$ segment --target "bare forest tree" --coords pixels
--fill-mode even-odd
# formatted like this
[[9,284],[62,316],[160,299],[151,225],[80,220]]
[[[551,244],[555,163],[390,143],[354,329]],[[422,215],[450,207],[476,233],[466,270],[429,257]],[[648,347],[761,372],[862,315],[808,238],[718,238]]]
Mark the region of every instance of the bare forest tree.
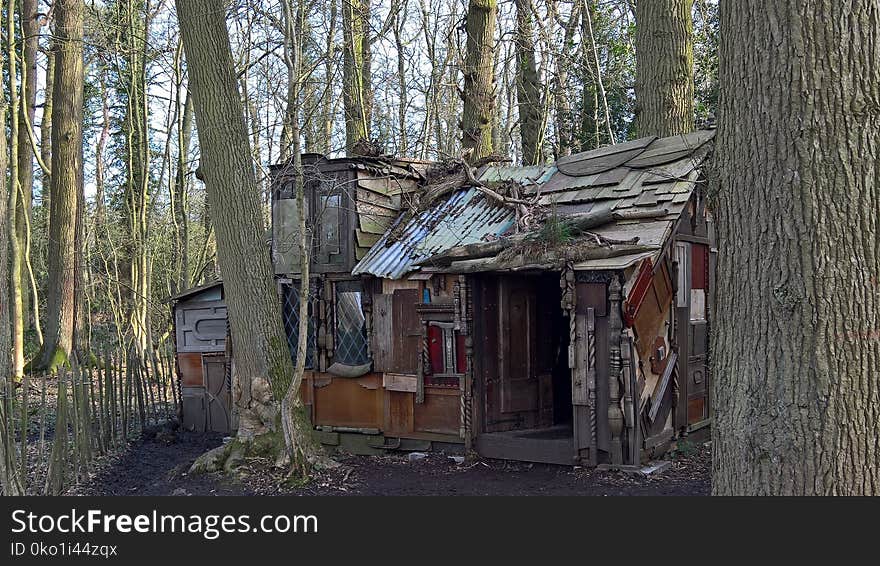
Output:
[[344,55],[343,60],[343,83],[342,92],[345,108],[346,151],[350,152],[359,141],[370,141],[373,99],[371,79],[371,46],[369,18],[370,14],[370,0],[342,0],[343,44]]
[[[259,436],[280,432],[277,425],[279,400],[287,396],[294,370],[277,305],[268,249],[262,241],[258,197],[243,109],[239,96],[222,1],[206,3],[193,0],[177,0],[178,17],[187,60],[201,155],[200,171],[210,198],[217,233],[218,257],[223,274],[231,334],[236,354],[236,380],[234,394],[239,411],[239,439],[250,444]],[[309,436],[292,440],[308,447]],[[304,411],[298,411],[294,418],[307,419]],[[293,430],[305,430],[301,424]]]
[[46,335],[39,361],[40,366],[50,368],[66,362],[73,351],[74,319],[76,310],[77,264],[79,240],[77,227],[83,199],[82,117],[83,113],[83,0],[57,0],[54,7],[54,56],[55,60],[53,94],[52,160],[50,227],[49,238],[53,245],[49,246],[47,297]]
[[463,70],[464,80],[463,96],[464,104],[461,120],[462,136],[462,146],[470,160],[477,160],[493,153],[492,134],[492,126],[494,114],[497,110],[495,98],[495,79],[493,67],[495,48],[495,31],[497,4],[495,0],[470,0],[465,22],[466,40],[466,51]]
[[517,22],[516,37],[516,77],[519,120],[523,164],[530,165],[538,163],[541,158],[544,134],[544,123],[542,93],[535,60],[534,31],[534,19],[531,0],[516,0],[516,18]]
[[635,89],[636,95],[635,119],[638,136],[655,135],[661,137],[689,132],[694,129],[693,22],[691,15],[693,0],[645,0],[636,2],[636,22],[635,43],[637,56]]

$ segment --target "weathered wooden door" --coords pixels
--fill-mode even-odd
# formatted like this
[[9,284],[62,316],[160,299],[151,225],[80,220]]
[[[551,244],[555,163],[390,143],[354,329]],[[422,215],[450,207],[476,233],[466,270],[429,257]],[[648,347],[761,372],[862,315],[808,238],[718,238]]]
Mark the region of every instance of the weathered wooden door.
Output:
[[225,433],[230,431],[230,412],[231,398],[226,369],[226,358],[222,355],[204,355],[203,359],[205,394],[206,429],[210,431]]
[[536,427],[539,404],[538,382],[536,357],[537,331],[536,285],[527,277],[499,277],[497,319],[498,335],[498,371],[487,384],[487,432]]

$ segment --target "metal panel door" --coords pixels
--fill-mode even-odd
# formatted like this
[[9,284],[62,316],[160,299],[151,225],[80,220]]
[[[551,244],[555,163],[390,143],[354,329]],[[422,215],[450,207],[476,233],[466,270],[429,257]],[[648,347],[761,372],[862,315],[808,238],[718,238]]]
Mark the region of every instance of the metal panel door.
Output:
[[224,433],[228,433],[230,429],[230,411],[231,401],[230,390],[227,378],[226,363],[226,356],[204,356],[203,363],[205,379],[205,410],[207,418],[207,430]]

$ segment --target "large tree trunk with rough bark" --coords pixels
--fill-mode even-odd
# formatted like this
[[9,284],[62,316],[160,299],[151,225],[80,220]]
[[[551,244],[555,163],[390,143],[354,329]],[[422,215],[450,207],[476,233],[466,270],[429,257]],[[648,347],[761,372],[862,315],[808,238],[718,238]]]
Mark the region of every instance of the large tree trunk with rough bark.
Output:
[[465,22],[466,42],[466,50],[463,73],[464,77],[463,97],[464,101],[461,121],[462,133],[462,146],[466,153],[467,159],[472,162],[493,153],[492,138],[493,115],[496,110],[494,69],[495,31],[497,12],[497,0],[470,0]]
[[635,40],[636,53],[635,112],[636,128],[639,136],[655,135],[662,137],[693,131],[694,115],[693,45],[693,25],[691,11],[693,0],[637,0],[636,5],[636,17]]
[[247,132],[226,25],[226,3],[221,0],[177,0],[176,5],[188,68],[201,156],[199,175],[205,182],[217,243],[217,254],[223,277],[235,362],[234,398],[240,413],[238,437],[245,442],[268,432],[276,432],[277,402],[285,395],[293,373],[293,366],[283,328],[268,249],[264,242],[265,229],[261,222],[260,201]]
[[343,66],[343,95],[346,133],[346,150],[350,153],[353,147],[361,140],[370,141],[372,105],[370,29],[369,19],[370,13],[370,0],[342,0],[344,49]]
[[516,60],[516,86],[522,156],[523,165],[534,165],[542,159],[542,146],[544,139],[544,119],[543,104],[541,92],[542,88],[536,67],[534,37],[534,21],[531,0],[516,0],[516,19],[517,23],[515,44]]
[[65,362],[72,352],[75,321],[75,283],[77,267],[77,219],[81,213],[83,173],[82,151],[83,97],[83,0],[57,0],[54,5],[54,45],[55,69],[53,98],[54,110],[52,134],[52,146],[50,222],[48,258],[47,310],[45,340],[38,365],[49,369]]
[[721,6],[720,118],[712,194],[718,229],[717,297],[712,336],[712,358],[714,370],[713,487],[714,494],[880,494],[880,457],[875,440],[880,434],[880,380],[880,169],[880,53],[875,42],[880,33],[880,5],[859,0],[722,1]]

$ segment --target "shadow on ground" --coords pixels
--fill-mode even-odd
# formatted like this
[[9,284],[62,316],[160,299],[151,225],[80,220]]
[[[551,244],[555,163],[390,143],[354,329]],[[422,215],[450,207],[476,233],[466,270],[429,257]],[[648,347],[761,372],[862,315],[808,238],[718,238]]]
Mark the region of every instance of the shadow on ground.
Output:
[[186,472],[199,455],[222,442],[222,436],[179,431],[171,434],[160,431],[148,434],[145,440],[134,443],[122,454],[106,462],[88,484],[71,490],[71,494],[120,496],[143,495],[555,495],[708,495],[710,491],[710,449],[702,445],[686,456],[673,459],[671,467],[659,474],[646,477],[618,472],[606,472],[560,466],[488,460],[458,464],[445,454],[433,454],[413,462],[405,454],[384,457],[346,456],[336,458],[343,464],[340,468],[319,473],[308,485],[294,489],[281,488],[279,472],[273,472],[269,462],[256,460],[246,463],[235,480],[219,474],[190,475]]

